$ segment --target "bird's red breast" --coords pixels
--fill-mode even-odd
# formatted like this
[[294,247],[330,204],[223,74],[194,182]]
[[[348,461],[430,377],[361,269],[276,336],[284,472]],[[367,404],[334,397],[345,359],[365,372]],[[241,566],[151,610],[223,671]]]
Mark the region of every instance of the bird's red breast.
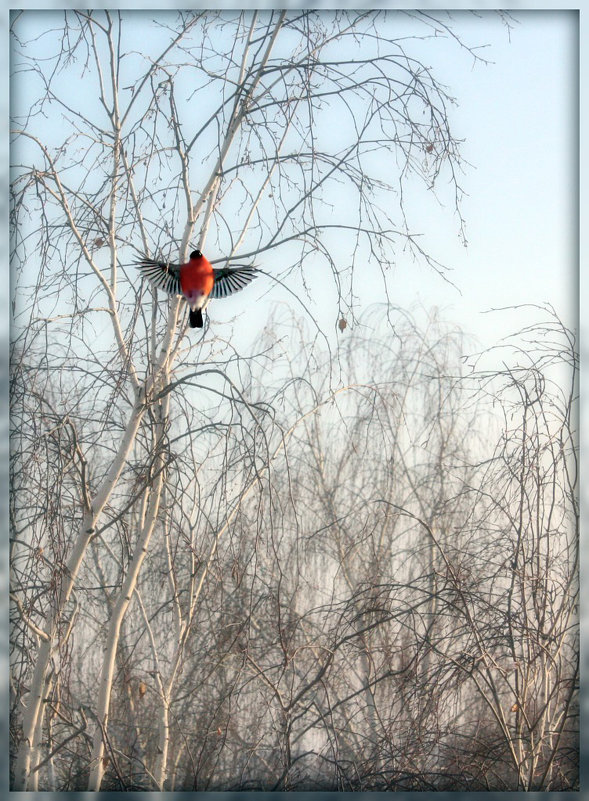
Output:
[[191,257],[189,261],[180,267],[180,283],[182,291],[187,298],[199,296],[207,297],[213,289],[214,281],[214,275],[213,268],[209,261],[202,255],[195,257]]

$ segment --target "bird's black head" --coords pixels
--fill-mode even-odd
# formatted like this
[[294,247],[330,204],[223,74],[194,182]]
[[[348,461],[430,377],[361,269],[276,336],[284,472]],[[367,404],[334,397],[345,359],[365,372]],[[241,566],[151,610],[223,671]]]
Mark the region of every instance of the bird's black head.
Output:
[[191,252],[190,257],[191,259],[195,259],[203,257],[202,256],[202,252],[198,249]]

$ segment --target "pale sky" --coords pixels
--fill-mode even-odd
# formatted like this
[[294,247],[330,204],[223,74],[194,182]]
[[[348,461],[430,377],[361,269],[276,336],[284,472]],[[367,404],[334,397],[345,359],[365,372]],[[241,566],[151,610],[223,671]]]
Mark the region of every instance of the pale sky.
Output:
[[562,12],[512,12],[516,22],[509,38],[497,15],[487,14],[483,20],[456,14],[456,26],[469,42],[486,41],[491,47],[481,52],[495,64],[467,69],[458,61],[440,66],[460,105],[453,112],[455,133],[465,139],[464,156],[475,167],[466,171],[462,184],[468,194],[463,203],[468,245],[466,249],[457,242],[445,215],[436,224],[432,242],[440,246],[440,259],[453,268],[452,278],[463,294],[461,298],[437,282],[424,280],[417,291],[426,305],[435,300],[467,328],[484,340],[495,337],[500,316],[480,316],[485,309],[513,304],[551,302],[570,327],[576,326],[578,299],[578,162],[577,153],[578,109],[576,13]]
[[[472,56],[452,43],[412,42],[409,49],[426,63],[459,103],[448,110],[454,135],[464,140],[465,173],[459,178],[466,193],[460,209],[466,222],[467,248],[462,243],[450,193],[441,184],[437,197],[420,185],[409,189],[407,197],[413,231],[423,235],[421,241],[429,253],[452,270],[449,275],[460,293],[429,269],[399,255],[389,286],[391,300],[403,308],[439,306],[443,317],[477,337],[484,347],[529,322],[524,311],[492,316],[482,313],[493,307],[550,301],[569,327],[577,328],[577,253],[578,234],[577,83],[576,11],[513,11],[513,27],[510,34],[497,13],[455,12],[448,21],[465,45],[487,46],[478,52],[492,63],[474,63]],[[237,316],[243,302],[256,304],[256,313],[239,322],[237,330],[255,337],[256,327],[277,300],[291,301],[277,286],[268,289],[259,282],[223,304],[223,312],[217,307],[220,320]],[[359,296],[355,315],[362,326],[366,308],[385,299],[380,280],[369,280]],[[333,332],[338,310],[319,301],[312,311],[325,328]],[[259,265],[270,272],[280,269],[271,259]],[[157,12],[146,12],[146,22],[157,17]]]
[[[474,64],[471,56],[452,47],[434,49],[428,41],[423,44],[423,58],[456,99],[459,106],[449,108],[454,135],[464,140],[465,172],[460,181],[465,193],[461,209],[466,222],[467,248],[460,242],[458,221],[448,197],[444,208],[420,186],[411,197],[414,228],[431,254],[451,269],[449,276],[462,295],[427,268],[399,258],[396,273],[391,283],[391,301],[409,309],[417,302],[427,308],[438,305],[444,317],[478,338],[483,346],[491,345],[501,336],[513,333],[538,316],[533,310],[488,315],[483,313],[488,309],[526,303],[551,302],[568,327],[577,328],[578,292],[578,145],[576,12],[553,12],[513,12],[514,24],[510,35],[497,14],[491,12],[475,17],[463,11],[452,15],[454,31],[469,45],[490,45],[479,52],[493,64]],[[366,304],[383,300],[381,283],[375,280],[365,293]]]

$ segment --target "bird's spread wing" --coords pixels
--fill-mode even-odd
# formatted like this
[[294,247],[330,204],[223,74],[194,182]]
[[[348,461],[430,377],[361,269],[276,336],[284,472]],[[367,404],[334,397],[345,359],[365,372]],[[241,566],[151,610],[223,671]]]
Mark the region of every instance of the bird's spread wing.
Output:
[[180,266],[175,264],[155,261],[147,258],[145,258],[135,264],[141,272],[155,287],[163,290],[171,294],[182,294],[180,283]]
[[211,298],[223,298],[242,289],[251,281],[256,277],[258,271],[253,266],[241,266],[232,268],[227,267],[218,269],[214,269],[214,284],[211,293]]

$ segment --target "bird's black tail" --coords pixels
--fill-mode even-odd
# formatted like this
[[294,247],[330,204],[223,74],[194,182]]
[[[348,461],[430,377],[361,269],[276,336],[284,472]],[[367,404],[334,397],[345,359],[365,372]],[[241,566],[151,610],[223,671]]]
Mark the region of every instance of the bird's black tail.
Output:
[[190,309],[189,314],[189,319],[190,327],[195,328],[203,328],[203,318],[201,309],[194,310]]

